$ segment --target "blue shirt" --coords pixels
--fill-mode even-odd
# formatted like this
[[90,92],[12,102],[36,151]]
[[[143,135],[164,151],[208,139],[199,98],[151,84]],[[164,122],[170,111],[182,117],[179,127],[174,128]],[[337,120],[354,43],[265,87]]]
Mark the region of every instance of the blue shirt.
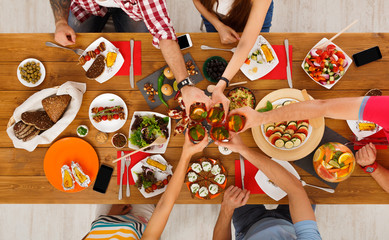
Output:
[[260,239],[273,240],[289,240],[293,239],[304,240],[321,240],[316,221],[308,220],[303,221],[293,224],[287,221],[282,219],[270,218],[266,218],[261,220],[256,223],[250,228],[246,234],[243,239],[246,240],[256,240]]

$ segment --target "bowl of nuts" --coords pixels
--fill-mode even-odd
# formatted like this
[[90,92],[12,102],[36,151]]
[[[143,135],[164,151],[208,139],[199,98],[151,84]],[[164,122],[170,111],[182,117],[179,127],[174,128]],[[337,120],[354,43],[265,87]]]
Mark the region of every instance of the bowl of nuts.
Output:
[[17,76],[19,80],[24,86],[29,87],[35,87],[40,85],[43,81],[45,77],[45,70],[44,65],[38,60],[33,58],[29,58],[24,60],[19,64],[17,71]]

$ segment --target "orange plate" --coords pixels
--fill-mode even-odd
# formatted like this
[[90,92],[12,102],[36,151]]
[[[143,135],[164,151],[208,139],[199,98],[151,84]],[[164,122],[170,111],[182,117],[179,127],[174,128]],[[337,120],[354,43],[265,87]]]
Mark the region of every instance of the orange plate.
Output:
[[[227,184],[227,173],[224,167],[221,163],[222,162],[218,161],[220,166],[222,170],[222,175],[223,173],[226,177],[226,178],[225,182],[222,185],[215,183],[223,189],[224,190],[214,195],[210,195],[210,199],[213,199],[217,197],[224,191]],[[210,158],[206,158],[214,164],[218,163],[217,162],[216,160]],[[204,198],[199,196],[199,194],[198,192],[194,195],[198,198],[203,200],[207,200]],[[187,187],[191,194],[192,194],[191,190],[190,189],[190,182],[186,182]],[[189,167],[187,171],[187,174],[191,169],[191,167]],[[208,180],[207,178],[207,182],[211,182]]]
[[47,178],[50,183],[57,189],[64,192],[78,192],[86,189],[80,186],[79,186],[76,181],[74,189],[66,191],[63,188],[62,184],[62,180],[61,167],[66,164],[70,167],[72,161],[79,163],[80,166],[85,174],[89,176],[91,181],[90,186],[94,181],[98,171],[99,166],[99,162],[98,157],[93,147],[87,142],[79,138],[72,137],[68,137],[59,140],[50,147],[46,153],[44,160],[44,171]]

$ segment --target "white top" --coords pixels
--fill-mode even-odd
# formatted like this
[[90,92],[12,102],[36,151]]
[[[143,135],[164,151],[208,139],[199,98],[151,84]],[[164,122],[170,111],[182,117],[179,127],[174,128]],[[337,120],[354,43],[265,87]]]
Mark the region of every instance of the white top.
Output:
[[95,2],[101,6],[106,7],[120,8],[120,6],[114,1],[116,0],[95,0]]
[[217,4],[216,2],[213,8],[213,9],[216,13],[224,15],[227,15],[228,13],[231,9],[232,5],[234,1],[235,0],[219,0],[219,5],[217,9],[216,10]]

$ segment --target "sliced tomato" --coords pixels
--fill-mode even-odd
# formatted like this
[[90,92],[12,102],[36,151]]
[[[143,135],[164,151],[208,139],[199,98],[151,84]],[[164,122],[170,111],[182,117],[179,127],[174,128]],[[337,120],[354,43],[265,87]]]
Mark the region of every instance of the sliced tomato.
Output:
[[326,51],[324,51],[321,56],[322,59],[327,59],[329,56],[328,52]]
[[338,51],[335,53],[339,58],[344,59],[345,59],[345,55],[340,51]]
[[277,135],[273,135],[269,138],[269,142],[270,141],[272,145],[275,145],[275,141],[279,139],[280,137],[281,139],[281,137]]
[[306,58],[306,62],[311,66],[314,66],[310,59]]
[[330,43],[327,47],[327,51],[334,51],[336,49],[335,45],[331,44]]
[[296,125],[288,125],[286,129],[291,129],[295,132],[297,129]]
[[317,49],[316,52],[319,56],[320,55],[324,52],[320,49]]
[[334,66],[332,70],[333,72],[337,73],[339,70],[339,68],[335,66]]
[[307,137],[308,133],[308,130],[304,129],[305,128],[302,128],[298,129],[296,133],[302,133],[306,135]]
[[273,133],[275,131],[268,129],[270,130],[266,131],[266,135],[265,133],[266,137],[270,137]]
[[250,64],[250,59],[247,58],[245,62],[244,63],[248,65]]

